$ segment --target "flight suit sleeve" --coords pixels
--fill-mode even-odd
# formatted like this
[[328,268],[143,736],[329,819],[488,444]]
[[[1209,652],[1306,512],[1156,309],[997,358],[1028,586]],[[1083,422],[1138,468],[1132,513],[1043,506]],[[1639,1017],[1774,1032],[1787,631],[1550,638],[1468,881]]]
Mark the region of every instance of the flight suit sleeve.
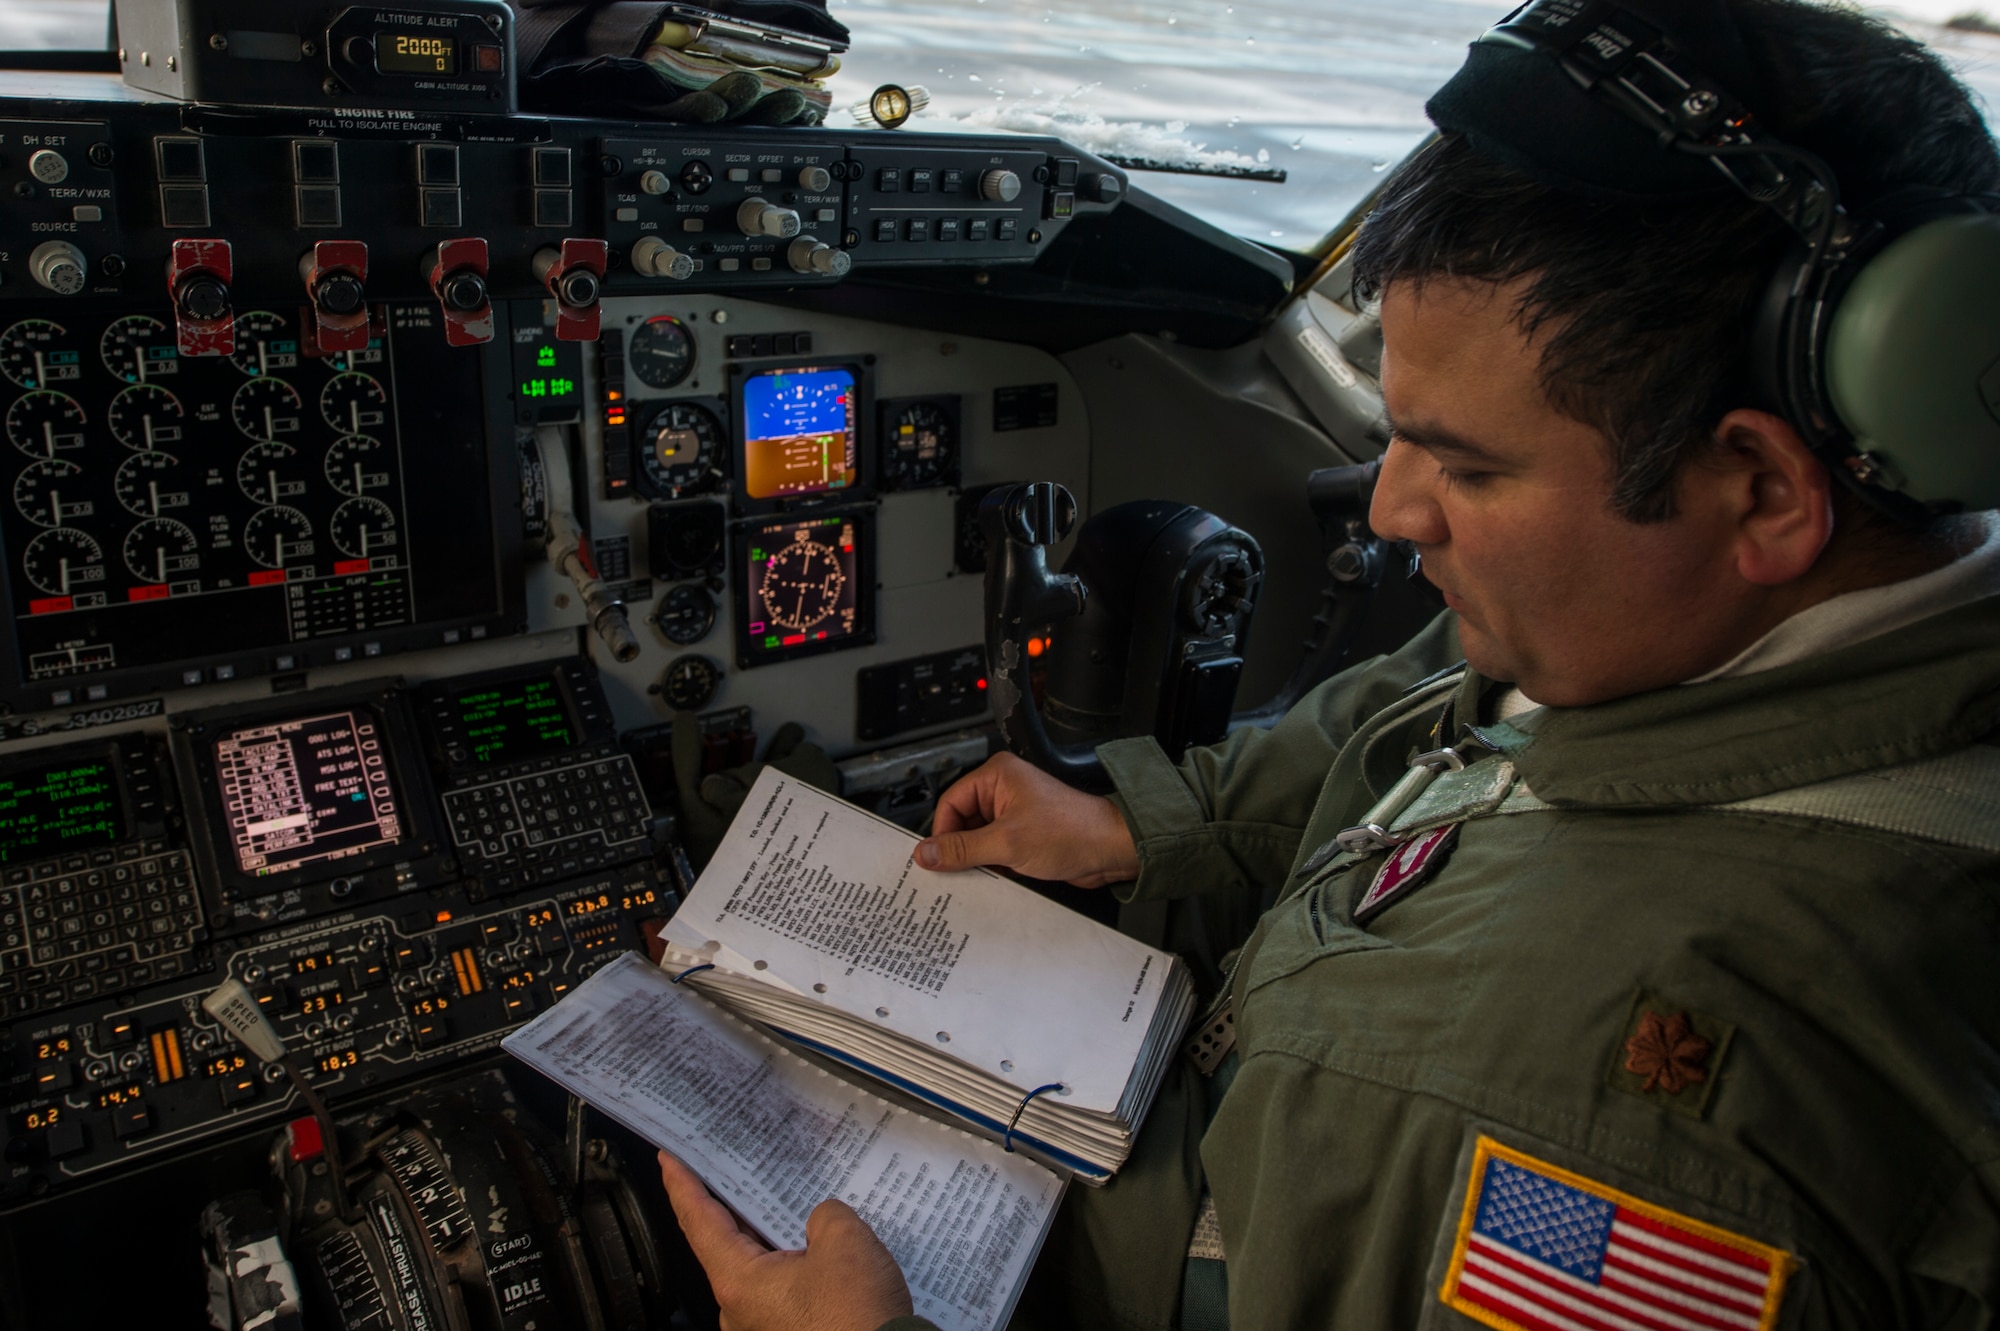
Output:
[[1290,869],[1327,775],[1343,744],[1367,719],[1417,683],[1459,662],[1461,655],[1454,616],[1446,612],[1397,652],[1352,667],[1311,691],[1271,730],[1242,728],[1215,745],[1192,749],[1175,765],[1151,736],[1123,739],[1100,746],[1098,752],[1115,786],[1112,798],[1132,833],[1142,869],[1137,880],[1114,889],[1123,901],[1179,899],[1200,894],[1260,888],[1282,880]]

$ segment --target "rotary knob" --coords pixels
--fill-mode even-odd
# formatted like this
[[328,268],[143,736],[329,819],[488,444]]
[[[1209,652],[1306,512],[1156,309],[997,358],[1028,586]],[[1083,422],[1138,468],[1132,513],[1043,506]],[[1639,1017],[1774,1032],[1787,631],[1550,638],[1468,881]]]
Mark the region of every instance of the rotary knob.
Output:
[[764,199],[752,198],[744,201],[738,209],[737,220],[739,227],[746,236],[757,238],[769,237],[783,239],[798,235],[802,224],[799,215],[795,210],[775,205]]
[[1015,201],[1021,193],[1021,179],[1015,171],[995,167],[984,172],[980,179],[980,196],[986,200],[1007,203]]
[[30,270],[37,282],[48,290],[64,295],[76,294],[86,284],[87,260],[78,248],[66,241],[50,240],[36,247],[30,257]]
[[797,178],[798,187],[809,192],[818,193],[825,192],[830,186],[832,177],[828,169],[820,166],[810,166],[800,169]]
[[838,277],[845,275],[851,268],[853,258],[846,252],[808,235],[793,240],[787,251],[787,259],[793,270],[802,274]]
[[658,196],[671,192],[671,181],[665,173],[657,169],[647,169],[640,177],[640,188],[645,194]]
[[692,257],[675,249],[657,237],[647,236],[637,241],[631,253],[633,269],[643,275],[683,281],[695,272],[695,262]]

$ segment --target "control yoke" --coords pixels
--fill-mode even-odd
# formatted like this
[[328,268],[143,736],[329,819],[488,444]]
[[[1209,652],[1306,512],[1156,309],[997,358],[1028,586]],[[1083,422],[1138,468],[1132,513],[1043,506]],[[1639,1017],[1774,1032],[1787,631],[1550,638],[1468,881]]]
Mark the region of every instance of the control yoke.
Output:
[[985,542],[986,645],[993,710],[1009,749],[1042,769],[1078,787],[1097,788],[1107,784],[1102,766],[1091,745],[1058,745],[1048,735],[1028,681],[1030,629],[1083,614],[1086,603],[1085,585],[1078,576],[1049,571],[1047,549],[1067,536],[1078,521],[1077,505],[1066,487],[1050,482],[1035,482],[999,488],[980,501],[978,519]]

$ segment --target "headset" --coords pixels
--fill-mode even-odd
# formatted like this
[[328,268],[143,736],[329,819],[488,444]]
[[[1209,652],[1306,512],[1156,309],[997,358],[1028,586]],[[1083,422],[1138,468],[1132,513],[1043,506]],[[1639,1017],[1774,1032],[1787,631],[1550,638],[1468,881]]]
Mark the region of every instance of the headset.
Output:
[[[1487,135],[1531,161],[1543,161],[1531,141],[1556,156],[1616,153],[1620,132],[1593,111],[1583,113],[1547,73],[1549,60],[1593,106],[1608,106],[1649,132],[1656,147],[1712,168],[1737,190],[1782,218],[1798,240],[1773,275],[1752,330],[1753,380],[1770,408],[1787,419],[1840,479],[1879,510],[1908,521],[1941,511],[2000,507],[2000,199],[1926,190],[1897,191],[1858,216],[1842,207],[1836,179],[1824,160],[1775,138],[1727,85],[1694,61],[1664,26],[1705,39],[1709,52],[1744,76],[1748,58],[1720,3],[1660,0],[1661,21],[1607,0],[1532,0],[1476,40],[1466,66],[1427,108],[1441,128]],[[1632,181],[1667,164],[1655,159],[1608,167]],[[1550,142],[1551,115],[1567,117],[1562,142]],[[1674,162],[1677,189],[1690,184],[1690,173]],[[1496,99],[1496,83],[1516,95]]]

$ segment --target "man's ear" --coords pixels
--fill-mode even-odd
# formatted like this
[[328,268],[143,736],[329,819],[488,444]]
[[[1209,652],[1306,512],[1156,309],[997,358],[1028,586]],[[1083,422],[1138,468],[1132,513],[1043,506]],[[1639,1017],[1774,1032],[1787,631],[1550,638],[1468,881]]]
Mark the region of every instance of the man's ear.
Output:
[[1715,437],[1724,454],[1723,471],[1734,474],[1735,560],[1739,575],[1754,585],[1779,586],[1805,576],[1825,549],[1834,531],[1832,476],[1791,425],[1772,413],[1745,408],[1731,411],[1717,424]]

